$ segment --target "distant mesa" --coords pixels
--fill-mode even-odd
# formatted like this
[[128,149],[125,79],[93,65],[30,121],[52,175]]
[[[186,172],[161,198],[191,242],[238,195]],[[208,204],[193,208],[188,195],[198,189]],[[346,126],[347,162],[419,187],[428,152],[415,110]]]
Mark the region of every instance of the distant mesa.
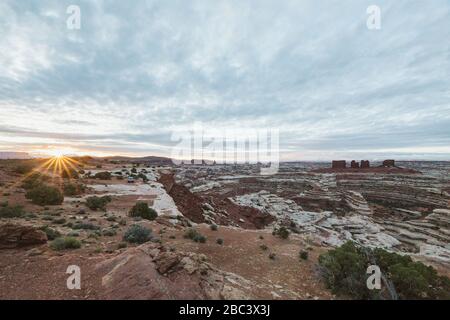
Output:
[[0,159],[29,159],[31,158],[29,154],[25,152],[0,152]]
[[391,159],[388,159],[383,161],[381,165],[373,167],[371,167],[369,160],[361,160],[360,162],[353,160],[350,162],[350,166],[348,168],[346,160],[333,160],[331,164],[331,168],[324,168],[312,170],[313,172],[326,173],[382,173],[415,174],[421,172],[411,169],[403,168],[396,165],[395,160]]

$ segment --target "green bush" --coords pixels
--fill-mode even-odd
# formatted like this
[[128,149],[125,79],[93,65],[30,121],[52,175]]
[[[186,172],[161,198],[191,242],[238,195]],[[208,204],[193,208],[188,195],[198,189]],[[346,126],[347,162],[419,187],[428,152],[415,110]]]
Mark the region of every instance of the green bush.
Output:
[[53,240],[61,236],[60,232],[57,231],[57,230],[50,227],[46,225],[38,229],[46,233],[48,240]]
[[222,245],[223,245],[224,241],[222,238],[218,238],[216,241],[217,244]]
[[148,206],[148,204],[144,202],[137,202],[131,209],[129,212],[129,216],[132,217],[140,217],[147,220],[155,220],[158,215],[156,211]]
[[53,250],[58,251],[68,249],[77,249],[81,247],[81,242],[78,240],[72,237],[63,237],[65,238],[59,237],[61,238],[57,238],[50,243],[50,246]]
[[391,281],[400,299],[450,299],[450,279],[437,274],[436,270],[419,262],[414,262],[410,257],[388,252],[386,250],[378,248],[374,250],[360,247],[350,241],[339,247],[319,256],[319,266],[321,267],[322,275],[327,285],[335,294],[360,299],[371,299],[390,298],[387,294],[387,290],[368,290],[366,283],[368,275],[366,273],[367,267],[374,264],[379,266],[382,272],[389,281]]
[[273,233],[274,235],[278,236],[283,239],[287,239],[288,238],[290,233],[288,229],[285,227],[283,226],[279,228],[274,230]]
[[212,231],[217,231],[218,230],[218,226],[216,224],[212,224],[211,223],[210,228]]
[[110,172],[104,171],[106,172],[99,172],[94,175],[95,180],[96,179],[105,180],[111,180],[112,176]]
[[144,243],[150,240],[152,236],[152,232],[151,229],[146,228],[140,225],[135,224],[130,227],[125,233],[123,239],[128,242],[133,243],[137,243],[139,244]]
[[309,255],[307,251],[303,250],[301,250],[299,254],[300,258],[300,259],[304,260],[308,260]]
[[90,209],[95,211],[100,210],[105,211],[106,209],[106,205],[113,200],[111,198],[110,196],[96,197],[98,196],[91,196],[93,197],[88,197],[86,200],[86,206]]
[[198,232],[198,231],[193,228],[189,228],[185,233],[184,238],[190,239],[196,242],[205,243],[207,239],[207,238]]
[[60,174],[63,179],[79,179],[79,175],[77,171],[75,169],[71,168],[66,168],[68,169],[63,169]]
[[63,186],[63,191],[65,196],[72,196],[79,195],[85,192],[85,186],[81,184],[65,183]]
[[17,218],[22,217],[26,214],[25,213],[22,206],[18,205],[14,206],[10,206],[7,202],[1,205],[0,208],[0,218]]
[[116,235],[117,234],[115,230],[113,229],[103,229],[102,231],[102,235],[105,236],[111,237]]
[[27,190],[28,190],[36,188],[40,186],[51,179],[49,176],[42,174],[38,172],[33,172],[33,173],[27,176],[23,181],[21,187]]
[[26,164],[21,164],[14,168],[14,172],[20,174],[25,174],[29,173],[33,170],[35,166],[33,164],[29,163],[24,163]]
[[64,197],[62,193],[59,189],[55,187],[43,184],[30,190],[26,194],[26,198],[31,200],[35,204],[43,206],[48,205],[59,205],[63,203]]

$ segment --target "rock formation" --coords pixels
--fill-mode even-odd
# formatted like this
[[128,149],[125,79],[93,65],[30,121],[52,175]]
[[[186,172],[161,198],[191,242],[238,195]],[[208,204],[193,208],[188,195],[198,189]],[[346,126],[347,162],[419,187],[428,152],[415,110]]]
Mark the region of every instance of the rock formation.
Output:
[[395,160],[389,159],[388,160],[384,160],[382,164],[382,166],[387,167],[395,167]]
[[352,160],[351,163],[351,168],[359,168],[360,167],[358,162],[357,162],[354,160]]
[[369,160],[361,160],[361,164],[360,167],[363,168],[370,168],[370,164]]
[[346,161],[344,160],[333,160],[332,163],[332,168],[335,169],[342,169],[346,168]]
[[8,223],[6,224],[0,225],[0,249],[14,248],[32,245],[36,245],[43,244],[47,242],[47,237],[45,233],[31,226],[27,226],[16,224]]
[[206,261],[206,257],[201,254],[177,252],[168,251],[163,245],[154,243],[147,243],[138,247],[129,249],[114,258],[104,261],[97,265],[97,271],[104,274],[102,278],[102,299],[129,299],[152,300],[157,299],[161,300],[220,299],[247,299],[252,298],[246,289],[251,287],[251,282],[235,274],[222,271]]

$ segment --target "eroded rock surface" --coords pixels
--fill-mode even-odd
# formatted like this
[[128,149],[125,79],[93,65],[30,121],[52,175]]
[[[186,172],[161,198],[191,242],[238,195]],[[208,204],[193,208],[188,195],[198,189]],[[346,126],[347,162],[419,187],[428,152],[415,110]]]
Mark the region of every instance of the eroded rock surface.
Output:
[[224,272],[207,262],[204,255],[192,253],[173,252],[169,251],[162,245],[153,243],[148,243],[135,248],[129,249],[117,256],[101,263],[97,266],[97,271],[104,273],[102,280],[102,293],[106,299],[247,299],[251,298],[248,289],[251,283],[247,280],[235,274]]

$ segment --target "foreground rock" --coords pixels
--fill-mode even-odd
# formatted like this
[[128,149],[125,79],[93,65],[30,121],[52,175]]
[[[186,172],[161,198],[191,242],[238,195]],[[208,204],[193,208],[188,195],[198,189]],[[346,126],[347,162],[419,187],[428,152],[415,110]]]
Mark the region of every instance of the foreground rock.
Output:
[[105,261],[97,265],[97,271],[104,275],[102,279],[103,293],[105,299],[203,299],[251,299],[247,289],[251,287],[251,282],[235,274],[225,272],[216,268],[206,261],[206,256],[197,254],[166,251],[165,247],[159,244],[149,243],[135,248],[132,248],[113,258]]
[[0,249],[6,249],[26,246],[35,245],[45,244],[47,242],[47,238],[46,234],[42,231],[38,230],[34,227],[21,225],[17,224],[8,223],[0,225]]

